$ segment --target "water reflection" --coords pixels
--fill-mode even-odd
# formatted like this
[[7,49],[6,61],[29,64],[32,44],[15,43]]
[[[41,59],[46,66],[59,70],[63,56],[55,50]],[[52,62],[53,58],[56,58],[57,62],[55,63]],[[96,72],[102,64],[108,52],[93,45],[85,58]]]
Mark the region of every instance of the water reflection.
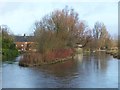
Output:
[[81,63],[83,59],[83,54],[76,54],[74,57],[74,59]]
[[112,57],[102,52],[103,53],[97,52],[99,53],[94,53],[89,55],[87,54],[77,54],[74,58],[74,60],[70,60],[65,62],[56,64],[43,66],[39,67],[31,67],[27,68],[19,67],[17,62],[14,63],[15,64],[10,64],[4,63],[3,66],[3,87],[15,87],[19,88],[19,87],[35,88],[54,87],[61,88],[65,87],[66,88],[72,87],[81,88],[93,88],[100,87],[106,88],[104,87],[113,88],[118,87],[118,60],[113,59]]

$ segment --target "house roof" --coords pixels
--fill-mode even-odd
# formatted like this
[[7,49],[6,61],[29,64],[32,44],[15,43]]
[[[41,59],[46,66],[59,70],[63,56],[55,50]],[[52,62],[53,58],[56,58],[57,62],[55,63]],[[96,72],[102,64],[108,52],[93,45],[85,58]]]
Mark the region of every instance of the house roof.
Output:
[[15,36],[14,38],[14,42],[33,42],[33,36]]

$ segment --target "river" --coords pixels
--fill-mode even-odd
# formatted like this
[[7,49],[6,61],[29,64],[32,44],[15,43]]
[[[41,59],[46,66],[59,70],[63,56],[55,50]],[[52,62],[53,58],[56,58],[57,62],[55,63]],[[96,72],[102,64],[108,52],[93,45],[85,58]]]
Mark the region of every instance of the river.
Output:
[[118,88],[118,60],[109,55],[107,55],[103,52],[98,52],[100,53],[86,54],[79,54],[74,57],[76,59],[72,60],[69,60],[64,62],[51,65],[48,65],[36,67],[20,67],[18,64],[19,58],[21,57],[17,57],[14,62],[11,63],[5,62],[2,63],[2,87],[5,88]]

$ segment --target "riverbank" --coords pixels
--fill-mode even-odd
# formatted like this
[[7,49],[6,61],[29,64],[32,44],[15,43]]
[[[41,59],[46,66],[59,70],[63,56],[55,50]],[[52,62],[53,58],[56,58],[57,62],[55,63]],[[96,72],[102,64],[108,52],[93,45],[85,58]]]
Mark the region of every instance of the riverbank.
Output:
[[95,51],[85,51],[83,52],[88,54],[92,53],[101,52],[101,51],[106,53],[107,54],[108,54],[114,57],[115,58],[120,59],[120,52],[117,50],[97,50]]
[[60,62],[61,62],[72,59],[73,57],[73,50],[69,49],[65,49],[67,50],[56,50],[51,52],[45,53],[47,54],[42,54],[38,52],[27,53],[23,54],[23,56],[19,62],[19,65],[24,67],[35,66],[39,66],[49,64],[54,64]]
[[48,65],[55,64],[61,62],[63,62],[73,59],[73,56],[64,58],[60,59],[57,59],[50,62],[46,62],[34,63],[35,64],[31,63],[25,63],[20,61],[19,64],[19,66],[26,67],[37,66]]
[[117,50],[108,50],[107,49],[106,54],[110,54],[111,55],[115,58],[120,59],[120,52]]

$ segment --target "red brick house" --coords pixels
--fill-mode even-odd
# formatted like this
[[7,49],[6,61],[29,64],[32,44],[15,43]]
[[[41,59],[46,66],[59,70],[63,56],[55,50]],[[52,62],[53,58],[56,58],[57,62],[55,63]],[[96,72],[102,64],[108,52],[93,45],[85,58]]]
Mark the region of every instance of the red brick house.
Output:
[[15,36],[15,41],[14,41],[16,45],[16,48],[20,51],[31,51],[32,50],[33,52],[34,48],[33,50],[34,46],[34,43],[33,36],[26,36],[24,33],[24,36]]

